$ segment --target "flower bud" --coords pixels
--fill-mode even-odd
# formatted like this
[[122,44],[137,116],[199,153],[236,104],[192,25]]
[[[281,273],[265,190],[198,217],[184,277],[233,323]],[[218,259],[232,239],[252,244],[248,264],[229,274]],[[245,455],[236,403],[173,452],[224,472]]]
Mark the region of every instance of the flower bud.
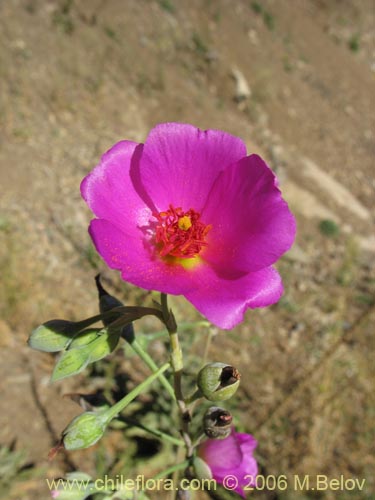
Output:
[[[109,294],[102,285],[100,279],[100,273],[95,278],[97,288],[99,297],[99,309],[101,314],[107,313],[113,309],[114,309],[125,305],[115,297]],[[134,339],[134,330],[133,323],[129,323],[124,326],[120,327],[121,335],[125,340],[130,341]],[[115,321],[121,317],[121,313],[115,312],[111,316],[103,320],[104,326],[109,326]]]
[[212,473],[210,468],[206,462],[201,458],[197,456],[195,456],[193,460],[193,464],[194,472],[196,477],[201,480],[208,479],[212,479]]
[[104,434],[108,420],[104,414],[93,412],[85,412],[74,418],[63,432],[62,439],[64,446],[66,450],[74,450],[87,448],[95,444]]
[[229,436],[231,432],[232,424],[232,415],[226,410],[222,408],[218,407],[210,407],[206,412],[203,419],[203,423],[204,431],[207,436],[212,439],[224,439]]
[[237,369],[229,365],[218,362],[211,363],[202,368],[198,374],[197,385],[204,397],[211,401],[221,401],[226,400],[233,396],[238,388],[240,380],[240,375]]
[[[95,278],[97,288],[99,297],[99,305],[100,313],[103,314],[117,307],[123,306],[123,303],[115,297],[110,295],[104,288],[101,283],[100,278],[100,273]],[[104,325],[107,326],[112,322],[117,319],[120,315],[115,312],[112,318],[108,318],[103,321]]]

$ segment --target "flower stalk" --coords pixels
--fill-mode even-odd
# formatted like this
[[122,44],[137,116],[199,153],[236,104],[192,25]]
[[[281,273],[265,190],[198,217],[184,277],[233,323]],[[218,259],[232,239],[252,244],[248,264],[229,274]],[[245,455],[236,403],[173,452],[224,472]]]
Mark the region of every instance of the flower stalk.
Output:
[[[140,344],[135,337],[133,330],[129,331],[123,334],[123,338],[127,341],[134,351],[144,362],[155,374],[158,369],[158,367],[150,355],[143,348]],[[177,399],[173,388],[169,382],[162,373],[159,377],[161,383],[173,400]]]
[[190,461],[186,460],[182,462],[172,466],[160,472],[154,476],[153,477],[155,480],[168,476],[174,472],[186,469],[189,465],[189,462]]
[[141,429],[158,438],[164,441],[172,444],[179,447],[184,446],[184,441],[175,437],[165,433],[157,429],[152,428],[143,424],[141,424],[134,420],[125,417],[121,419],[124,423],[137,428]]
[[185,443],[187,459],[193,455],[194,450],[189,432],[189,424],[191,419],[191,415],[184,398],[182,390],[182,383],[183,357],[181,347],[179,341],[176,322],[172,312],[168,306],[167,294],[161,293],[161,302],[163,317],[170,337],[171,357],[171,362],[174,378],[174,388],[177,402],[180,412],[181,435]]
[[114,418],[132,401],[140,394],[153,382],[171,366],[169,362],[166,363],[155,372],[151,375],[145,380],[137,386],[128,394],[114,405],[106,412],[106,416],[108,417],[108,421]]

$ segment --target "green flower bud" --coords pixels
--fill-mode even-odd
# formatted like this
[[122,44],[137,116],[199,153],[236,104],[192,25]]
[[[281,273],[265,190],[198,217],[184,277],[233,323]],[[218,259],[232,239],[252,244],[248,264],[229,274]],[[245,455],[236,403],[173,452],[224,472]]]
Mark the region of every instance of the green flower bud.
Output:
[[104,434],[108,420],[104,414],[93,412],[85,412],[73,419],[64,431],[63,430],[62,439],[63,443],[66,450],[74,450],[87,448],[95,444]]
[[212,479],[212,473],[211,469],[207,463],[204,460],[197,456],[195,456],[193,460],[193,464],[194,472],[196,477],[201,480],[206,479]]
[[224,439],[230,435],[232,427],[232,415],[226,410],[222,408],[213,406],[209,408],[206,412],[203,419],[203,423],[204,431],[207,436],[212,439]]
[[211,401],[223,401],[228,399],[233,396],[238,388],[240,381],[240,375],[237,369],[229,365],[218,362],[211,363],[202,368],[198,374],[197,385],[204,397]]

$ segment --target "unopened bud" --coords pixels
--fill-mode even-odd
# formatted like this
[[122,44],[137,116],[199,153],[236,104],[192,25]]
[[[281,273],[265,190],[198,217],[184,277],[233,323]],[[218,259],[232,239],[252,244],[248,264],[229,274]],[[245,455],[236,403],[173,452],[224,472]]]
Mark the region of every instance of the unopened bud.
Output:
[[[113,309],[124,306],[124,304],[114,296],[110,295],[102,285],[100,279],[100,273],[95,278],[97,288],[99,297],[99,309],[101,314],[107,313]],[[122,337],[128,341],[133,340],[134,336],[134,330],[133,325],[134,324],[130,323],[120,328]],[[111,316],[103,320],[104,326],[110,326],[111,323],[115,321],[121,317],[121,313],[115,312]]]
[[226,400],[233,396],[238,388],[240,381],[240,375],[237,369],[232,366],[218,362],[211,363],[202,368],[198,374],[197,383],[198,387],[204,396],[211,401],[221,401]]
[[224,439],[228,437],[231,432],[232,424],[232,416],[229,411],[219,407],[210,407],[206,412],[203,419],[203,423],[204,431],[207,436],[212,439]]
[[195,456],[193,460],[193,464],[194,472],[196,477],[201,480],[208,479],[212,479],[212,473],[211,469],[207,463],[201,458],[197,456]]
[[85,412],[73,419],[63,432],[62,439],[65,449],[70,450],[85,449],[95,444],[104,434],[108,420],[104,414],[93,412]]
[[[101,283],[100,278],[100,273],[95,278],[97,288],[99,297],[99,303],[100,313],[103,314],[117,307],[123,306],[123,303],[115,297],[110,295],[104,288]],[[114,313],[112,318],[108,318],[103,321],[105,326],[107,326],[113,321],[119,317],[119,313]]]

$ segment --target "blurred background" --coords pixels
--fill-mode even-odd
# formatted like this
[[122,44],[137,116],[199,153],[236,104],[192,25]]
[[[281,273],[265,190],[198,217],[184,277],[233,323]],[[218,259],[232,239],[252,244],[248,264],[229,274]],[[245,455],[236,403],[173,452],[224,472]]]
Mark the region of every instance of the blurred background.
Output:
[[[260,443],[255,453],[263,474],[366,478],[365,491],[345,492],[257,492],[252,497],[264,499],[341,498],[374,498],[374,345],[375,235],[374,230],[375,184],[374,147],[375,5],[369,0],[0,0],[0,394],[0,498],[34,500],[51,498],[44,478],[59,477],[76,468],[100,478],[105,472],[154,475],[172,459],[154,440],[113,429],[95,448],[59,456],[49,464],[47,454],[68,422],[81,410],[62,396],[68,392],[127,391],[146,376],[147,370],[121,349],[83,375],[51,385],[49,379],[54,362],[53,356],[32,351],[25,345],[28,335],[39,323],[55,317],[78,319],[97,313],[94,274],[102,271],[104,284],[128,303],[144,303],[150,296],[121,283],[116,272],[110,272],[96,255],[86,231],[91,215],[79,195],[80,180],[94,167],[103,153],[121,138],[143,142],[150,128],[159,122],[176,121],[191,123],[199,127],[223,129],[244,139],[250,151],[262,155],[278,175],[283,193],[298,221],[298,235],[293,249],[277,264],[285,285],[285,295],[275,307],[247,313],[244,323],[231,332],[216,332],[208,357],[213,360],[224,357],[242,372],[242,385],[232,405],[238,429],[253,433]],[[179,322],[201,319],[183,298],[174,298],[172,304]],[[204,332],[186,332],[193,344],[191,352],[201,351]],[[166,357],[165,345],[157,340],[149,347],[156,359]],[[162,403],[149,394],[140,398],[138,403],[155,408]],[[161,425],[168,426],[168,408],[159,407]],[[139,327],[145,332],[159,327],[147,319]]]

